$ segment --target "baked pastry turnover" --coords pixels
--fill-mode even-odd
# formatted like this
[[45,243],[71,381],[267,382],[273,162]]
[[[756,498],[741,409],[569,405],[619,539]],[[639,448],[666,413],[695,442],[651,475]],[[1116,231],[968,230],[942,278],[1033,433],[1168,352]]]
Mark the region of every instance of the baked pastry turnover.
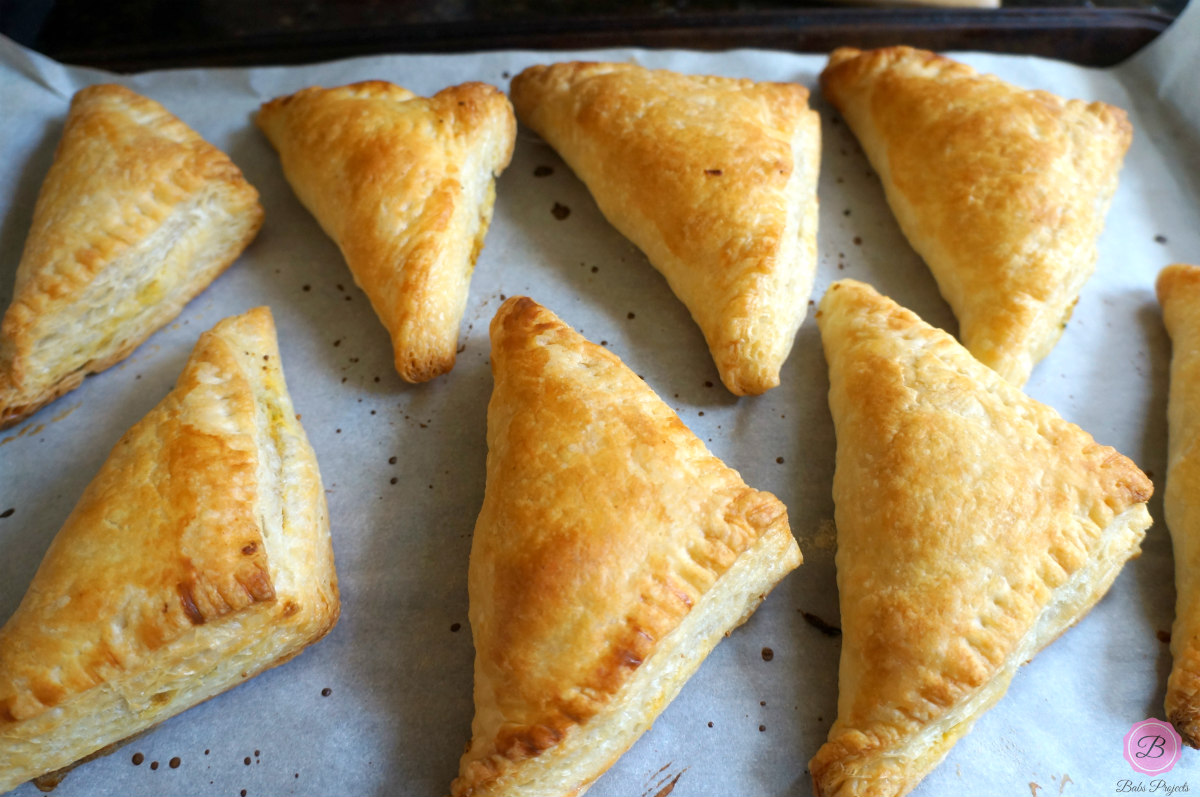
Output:
[[1164,268],[1157,281],[1157,295],[1162,306],[1164,321],[1173,345],[1168,406],[1168,465],[1163,503],[1165,519],[1171,535],[1175,558],[1176,614],[1171,636],[1173,667],[1168,680],[1165,705],[1167,719],[1173,723],[1185,743],[1200,748],[1200,504],[1197,499],[1200,494],[1200,267],[1177,264]]
[[295,655],[329,631],[339,615],[339,602],[325,501],[317,464],[286,390],[270,311],[260,308],[223,321],[201,337],[173,391],[119,441],[53,541],[25,597],[0,633],[0,793],[36,776],[65,767],[136,734]]
[[807,107],[808,90],[798,85],[680,74],[613,63],[561,63],[527,68],[512,81],[512,98],[520,119],[544,138],[587,186],[606,219],[644,252],[689,310],[704,335],[724,384],[736,395],[758,395],[779,384],[779,372],[805,314],[816,267],[817,207],[816,191],[820,152],[819,116]]
[[450,371],[454,365],[460,324],[468,294],[470,278],[492,216],[495,179],[511,161],[516,125],[508,99],[492,86],[474,82],[448,88],[427,99],[384,81],[369,81],[332,89],[313,87],[263,104],[256,121],[280,154],[284,173],[300,200],[340,248],[357,284],[363,289],[391,337],[397,372],[408,382],[423,382]]
[[647,730],[725,633],[746,620],[779,579],[799,565],[802,557],[788,525],[786,507],[771,494],[748,488],[737,473],[713,456],[641,379],[604,348],[593,345],[529,298],[513,297],[501,307],[491,325],[494,390],[488,409],[487,479],[483,504],[474,532],[469,571],[470,620],[476,649],[473,736],[451,788],[452,795],[579,795]]
[[79,385],[86,374],[101,371],[125,358],[231,264],[255,236],[264,218],[257,194],[232,161],[159,104],[118,85],[94,85],[75,94],[53,162],[39,193],[31,226],[17,270],[12,302],[0,324],[0,429],[15,423]]
[[961,341],[972,354],[1017,386],[1025,384],[1034,366],[1058,341],[1083,286],[1095,269],[1097,241],[1133,131],[1123,111],[1100,102],[1067,101],[1043,91],[1026,91],[944,57],[904,46],[865,52],[846,47],[834,51],[820,79],[824,96],[842,113],[880,177],[890,205],[905,236],[927,264],[959,321]]
[[829,287],[817,315],[830,372],[830,402],[837,440],[834,492],[842,634],[837,721],[809,766],[817,795],[903,795],[917,784],[1005,691],[1016,669],[1080,618],[1104,595],[1126,561],[1135,556],[1151,520],[1145,505],[1153,485],[1132,462],[1029,397],[976,360],[951,337],[861,283],[844,280]]

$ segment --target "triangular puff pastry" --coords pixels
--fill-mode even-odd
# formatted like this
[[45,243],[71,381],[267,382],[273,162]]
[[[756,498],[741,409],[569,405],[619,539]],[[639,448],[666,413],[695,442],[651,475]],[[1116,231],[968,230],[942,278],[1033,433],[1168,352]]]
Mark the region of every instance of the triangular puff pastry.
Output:
[[54,161],[43,183],[17,273],[12,302],[0,324],[0,428],[10,426],[80,384],[85,375],[101,371],[119,361],[173,317],[233,261],[253,239],[264,219],[257,193],[231,161],[158,103],[117,85],[97,85],[81,90],[73,98]]
[[1096,246],[1132,131],[1123,111],[1100,102],[1066,101],[1045,92],[1024,90],[946,58],[905,46],[865,52],[843,47],[833,52],[820,80],[824,96],[842,113],[881,179],[889,203],[906,238],[926,262],[959,322],[961,340],[974,356],[1019,387],[1059,339],[1083,286],[1095,268]]
[[902,795],[912,788],[1004,693],[1016,669],[1075,622],[1104,595],[1126,560],[1134,556],[1151,521],[1145,505],[1153,485],[1133,463],[1023,393],[977,361],[952,338],[863,284],[844,280],[829,287],[817,315],[829,367],[831,408],[838,440],[834,491],[842,633],[838,718],[810,767],[817,795]]
[[805,314],[816,267],[817,207],[816,191],[820,152],[819,116],[807,107],[808,90],[799,85],[680,74],[628,64],[561,63],[528,68],[513,79],[511,91],[519,119],[545,138],[586,185],[606,219],[644,252],[689,310],[704,335],[724,384],[736,395],[756,395],[779,384],[779,372]]
[[1163,310],[1164,321],[1173,343],[1168,410],[1168,465],[1163,503],[1166,522],[1172,538],[1175,562],[1176,614],[1171,639],[1173,666],[1168,682],[1165,703],[1166,715],[1189,746],[1200,747],[1200,267],[1176,264],[1165,268],[1157,280],[1157,294]]
[[408,382],[423,382],[450,371],[454,365],[460,324],[468,296],[470,278],[492,217],[496,178],[510,162],[515,140],[515,121],[509,101],[493,86],[475,82],[447,88],[427,99],[384,81],[369,81],[332,89],[312,87],[264,104],[256,122],[279,152],[284,172],[296,195],[340,248],[357,284],[363,289],[392,339],[396,371]]
[[786,507],[771,494],[752,489],[711,453],[637,375],[606,349],[589,342],[531,299],[515,296],[501,307],[491,325],[494,390],[488,409],[488,452],[485,496],[474,534],[469,570],[470,620],[476,649],[473,736],[451,789],[453,795],[579,795],[646,731],[720,639],[749,616],[778,580],[801,563],[800,551],[789,529]]
[[69,765],[129,737],[294,656],[333,627],[340,609],[326,507],[317,462],[287,394],[270,312],[263,307],[223,321],[201,337],[173,391],[119,441],[50,546],[22,602],[0,633],[0,793],[32,777]]

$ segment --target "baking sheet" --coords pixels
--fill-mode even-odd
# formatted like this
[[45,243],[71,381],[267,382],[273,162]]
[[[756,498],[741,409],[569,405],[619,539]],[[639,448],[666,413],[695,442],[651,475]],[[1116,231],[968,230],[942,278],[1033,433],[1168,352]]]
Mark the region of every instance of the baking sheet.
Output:
[[[655,725],[590,791],[596,795],[794,795],[811,793],[807,765],[835,717],[839,639],[827,629],[838,624],[831,490],[835,439],[826,400],[828,384],[816,323],[806,318],[776,390],[740,401],[723,389],[698,329],[642,254],[605,223],[587,192],[549,147],[521,128],[512,164],[498,182],[495,217],[476,269],[455,371],[425,386],[406,386],[392,369],[390,343],[336,249],[294,197],[252,115],[262,101],[303,88],[380,77],[425,95],[467,79],[506,85],[525,65],[577,58],[627,60],[681,71],[799,82],[814,89],[824,57],[764,52],[602,51],[372,57],[306,67],[171,71],[122,76],[64,67],[0,39],[0,302],[6,305],[34,203],[74,90],[93,82],[118,81],[161,102],[233,158],[262,194],[267,220],[257,240],[234,266],[129,358],[0,437],[0,619],[14,611],[51,539],[117,439],[169,391],[198,335],[222,318],[265,303],[275,312],[288,386],[320,461],[328,496],[343,603],[342,620],[328,637],[298,658],[168,721],[113,754],[75,770],[56,790],[59,795],[441,794],[447,791],[471,725],[472,649],[467,618],[466,574],[472,528],[484,490],[485,410],[491,387],[486,326],[505,295],[528,294],[624,358],[748,484],[776,493],[786,504],[806,563],[780,584],[749,622],[721,643]],[[1128,108],[1136,131],[1102,240],[1098,266],[1060,343],[1034,373],[1026,391],[1134,459],[1157,480],[1164,474],[1168,342],[1152,292],[1156,271],[1172,261],[1200,261],[1200,138],[1197,134],[1200,10],[1194,8],[1145,56],[1116,70],[1098,72],[1034,58],[962,54],[958,58],[1017,83]],[[1106,598],[1081,622],[1019,672],[1008,694],[912,793],[919,795],[1111,794],[1135,774],[1121,756],[1121,739],[1134,721],[1160,715],[1170,653],[1156,635],[1170,629],[1174,601],[1170,541],[1160,521]],[[823,122],[819,267],[813,299],[838,277],[864,279],[935,324],[957,330],[930,274],[904,241],[862,152],[827,104],[813,97]],[[1200,754],[1188,749],[1166,782],[1200,781]],[[13,795],[38,794],[28,783]]]

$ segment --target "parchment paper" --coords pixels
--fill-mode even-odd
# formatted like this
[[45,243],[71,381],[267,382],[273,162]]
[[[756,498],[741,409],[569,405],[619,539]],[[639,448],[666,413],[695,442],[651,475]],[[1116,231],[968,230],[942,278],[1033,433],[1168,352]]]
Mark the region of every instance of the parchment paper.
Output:
[[[498,182],[495,217],[474,277],[457,366],[451,374],[420,387],[405,385],[392,370],[389,340],[334,246],[293,196],[274,152],[250,119],[260,102],[305,87],[380,77],[424,94],[473,79],[507,88],[509,77],[531,64],[579,58],[625,60],[682,71],[800,82],[814,89],[825,57],[754,51],[711,53],[627,50],[372,57],[304,67],[174,71],[122,76],[65,67],[0,39],[0,302],[7,306],[23,240],[73,92],[91,82],[118,81],[161,102],[233,158],[262,193],[267,219],[258,239],[231,269],[129,358],[0,437],[0,620],[14,611],[51,539],[117,439],[168,392],[199,334],[222,318],[264,303],[276,314],[289,389],[318,455],[328,494],[343,603],[342,619],[331,635],[296,659],[168,721],[115,753],[77,769],[57,789],[59,795],[445,794],[470,731],[473,652],[467,618],[466,574],[471,534],[484,489],[485,411],[491,388],[486,326],[505,295],[528,294],[622,357],[749,483],[784,500],[806,561],[776,589],[749,622],[720,644],[654,726],[592,789],[594,795],[802,795],[812,791],[806,765],[835,719],[839,638],[818,626],[838,624],[831,484],[835,452],[825,363],[812,314],[801,327],[778,389],[738,401],[722,387],[700,332],[645,257],[603,220],[587,192],[549,147],[522,128],[512,164]],[[1199,9],[1194,8],[1146,55],[1113,71],[1090,70],[1034,58],[959,53],[960,59],[1022,85],[1128,108],[1136,131],[1102,240],[1097,268],[1060,343],[1034,373],[1026,391],[1135,460],[1158,481],[1164,474],[1168,343],[1152,291],[1157,270],[1173,261],[1200,262]],[[1116,793],[1120,779],[1140,780],[1121,756],[1121,740],[1133,722],[1161,714],[1169,651],[1156,635],[1170,630],[1174,600],[1170,539],[1159,521],[1107,597],[1081,622],[1019,672],[1006,696],[914,791],[914,795],[1095,795]],[[838,277],[864,279],[938,326],[958,329],[926,268],[903,239],[859,146],[826,103],[813,96],[823,120],[819,269],[813,299]],[[1200,788],[1200,753],[1188,749],[1166,783]],[[562,221],[550,212],[557,203],[571,210]],[[14,795],[38,794],[28,783]]]

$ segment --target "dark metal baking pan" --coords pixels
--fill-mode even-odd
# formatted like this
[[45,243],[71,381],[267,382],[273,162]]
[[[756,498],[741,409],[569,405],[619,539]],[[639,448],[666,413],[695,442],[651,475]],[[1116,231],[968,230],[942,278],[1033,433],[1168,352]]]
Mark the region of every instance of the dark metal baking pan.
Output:
[[206,0],[194,3],[129,2],[121,6],[59,0],[33,25],[14,35],[17,21],[0,14],[0,31],[60,61],[121,71],[171,67],[300,63],[387,52],[462,52],[503,49],[574,49],[623,46],[712,50],[749,47],[824,53],[839,45],[870,47],[904,43],[935,50],[981,50],[1046,56],[1097,67],[1118,63],[1154,39],[1174,18],[1158,8],[1014,7],[987,10],[841,7],[739,10],[703,8],[682,11],[677,7],[654,10],[609,6],[604,13],[581,13],[569,3],[554,12],[519,3],[489,5],[452,4],[418,12],[410,3],[256,3],[243,0]]

